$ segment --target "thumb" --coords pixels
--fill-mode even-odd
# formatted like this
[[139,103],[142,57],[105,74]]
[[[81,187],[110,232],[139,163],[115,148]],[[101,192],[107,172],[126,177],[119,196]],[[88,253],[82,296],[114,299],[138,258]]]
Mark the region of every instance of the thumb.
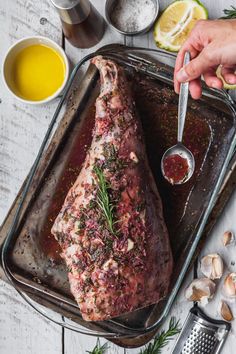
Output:
[[194,79],[198,78],[205,72],[210,68],[219,64],[216,55],[215,57],[210,55],[209,56],[209,51],[207,49],[203,49],[203,51],[194,59],[190,61],[190,63],[185,66],[181,69],[179,71],[176,75],[176,79],[180,82],[192,81]]

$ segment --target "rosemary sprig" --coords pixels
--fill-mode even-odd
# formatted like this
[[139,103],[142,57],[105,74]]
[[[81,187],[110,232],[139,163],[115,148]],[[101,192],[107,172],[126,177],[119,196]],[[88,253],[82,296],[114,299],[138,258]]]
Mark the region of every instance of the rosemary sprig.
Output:
[[139,354],[159,354],[161,353],[161,349],[167,345],[170,340],[173,340],[173,337],[180,332],[179,321],[178,321],[173,317],[172,317],[169,324],[169,328],[165,331],[164,330],[160,333],[155,336],[153,341],[146,345],[145,349],[141,350]]
[[221,17],[221,19],[232,19],[236,18],[236,7],[232,6],[231,7],[230,9],[224,9],[223,11],[225,16]]
[[86,351],[86,353],[91,354],[105,354],[108,348],[108,343],[106,343],[101,346],[99,338],[98,337],[97,342],[95,348],[91,351]]
[[109,192],[110,186],[105,177],[103,172],[101,168],[97,166],[94,167],[94,173],[95,171],[98,181],[98,186],[97,199],[96,201],[104,216],[107,222],[108,228],[111,233],[115,235],[116,233],[114,226],[116,222],[114,220],[114,206],[111,201],[110,199]]
[[[161,354],[161,349],[167,345],[170,340],[173,340],[173,338],[176,334],[180,333],[181,330],[179,326],[179,321],[178,321],[173,317],[172,317],[169,324],[169,328],[165,331],[164,330],[160,333],[155,336],[153,341],[146,345],[145,349],[141,350],[138,354]],[[106,342],[102,347],[100,344],[99,338],[98,338],[96,346],[93,350],[94,351],[87,351],[87,353],[92,354],[105,354],[108,348],[108,344]]]

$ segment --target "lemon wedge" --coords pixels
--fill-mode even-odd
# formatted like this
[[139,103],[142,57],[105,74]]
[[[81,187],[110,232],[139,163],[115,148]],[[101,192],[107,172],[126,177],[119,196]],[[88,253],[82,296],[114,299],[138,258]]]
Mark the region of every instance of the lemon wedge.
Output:
[[223,66],[219,65],[216,71],[216,73],[217,77],[221,79],[223,83],[223,87],[226,89],[232,90],[236,90],[236,84],[231,84],[227,83],[222,75],[221,71],[222,67]]
[[158,46],[164,49],[177,52],[185,41],[189,35],[195,24],[197,20],[204,19],[208,19],[208,12],[206,8],[197,0],[177,0],[167,7],[162,14],[155,24],[154,29],[154,39],[157,45]]

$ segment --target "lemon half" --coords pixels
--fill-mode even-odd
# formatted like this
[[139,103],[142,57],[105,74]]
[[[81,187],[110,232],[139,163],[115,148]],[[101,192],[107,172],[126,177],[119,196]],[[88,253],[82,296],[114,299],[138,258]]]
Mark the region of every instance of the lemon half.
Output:
[[185,41],[189,35],[195,24],[197,20],[204,19],[208,19],[208,12],[206,8],[197,0],[177,0],[167,7],[160,17],[157,21],[154,27],[154,39],[157,45],[158,46],[164,49],[177,52]]
[[[221,79],[223,83],[223,87],[226,89],[232,90],[236,90],[236,84],[231,84],[227,83],[222,75],[221,70],[222,70],[222,66],[220,65],[219,65],[216,71],[216,73],[217,77]],[[236,75],[236,72],[235,73]]]

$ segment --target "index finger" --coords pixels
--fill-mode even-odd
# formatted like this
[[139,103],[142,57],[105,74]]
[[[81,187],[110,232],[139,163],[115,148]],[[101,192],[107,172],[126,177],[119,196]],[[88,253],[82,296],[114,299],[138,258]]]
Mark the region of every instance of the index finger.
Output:
[[180,87],[180,83],[177,81],[176,76],[177,72],[180,70],[183,65],[185,52],[184,48],[182,47],[179,52],[176,59],[174,71],[174,88],[176,93],[179,93]]
[[177,56],[175,64],[174,75],[174,88],[176,93],[179,93],[180,88],[180,84],[176,78],[176,75],[179,70],[183,67],[184,59],[184,57],[187,50],[188,52],[189,50],[191,59],[195,58],[198,54],[199,53],[193,46],[189,40],[187,40],[181,48]]

